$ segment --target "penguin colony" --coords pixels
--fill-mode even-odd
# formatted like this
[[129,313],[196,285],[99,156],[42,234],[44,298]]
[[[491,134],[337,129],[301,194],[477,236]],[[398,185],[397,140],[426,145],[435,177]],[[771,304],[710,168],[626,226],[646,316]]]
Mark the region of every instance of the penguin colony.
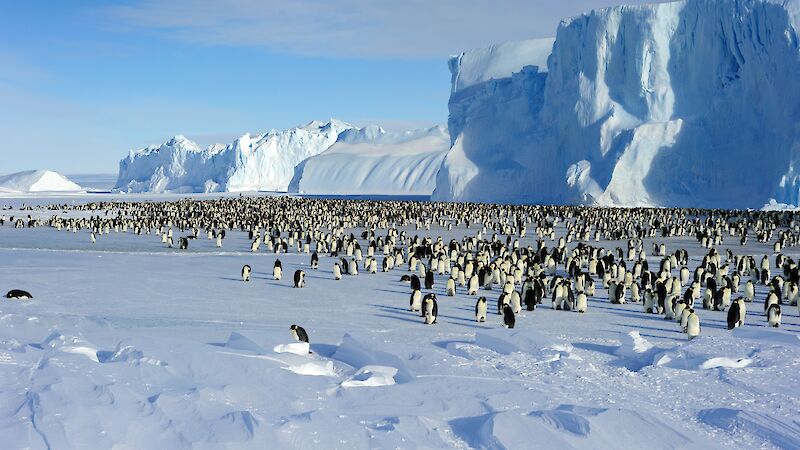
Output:
[[[532,314],[542,303],[557,311],[588,313],[591,298],[615,305],[638,303],[643,314],[655,314],[677,323],[676,329],[691,339],[700,335],[702,310],[727,312],[727,329],[740,327],[757,319],[747,320],[747,310],[768,326],[780,327],[783,307],[798,307],[799,264],[781,251],[800,242],[800,216],[790,212],[735,211],[688,209],[624,209],[608,208],[303,199],[287,197],[243,197],[208,200],[187,199],[171,202],[94,202],[76,205],[58,204],[36,208],[53,212],[52,216],[0,217],[0,225],[21,229],[48,226],[60,232],[88,232],[93,246],[113,232],[158,237],[166,248],[173,248],[177,236],[179,251],[189,251],[189,243],[204,236],[221,249],[228,233],[239,232],[247,234],[250,252],[309,254],[309,270],[318,270],[322,258],[327,258],[335,280],[380,272],[403,271],[400,281],[410,284],[409,312],[419,314],[422,324],[438,324],[438,298],[431,290],[444,285],[444,293],[455,302],[474,297],[474,321],[484,323],[495,313],[504,327],[514,328],[519,314]],[[752,255],[747,252],[748,240],[772,244],[772,255]],[[431,227],[446,230],[463,229],[466,233],[458,240],[432,236]],[[703,252],[691,255],[675,244],[680,238],[696,240]],[[5,295],[9,299],[32,299],[31,293],[14,288]],[[294,272],[293,287],[305,288],[306,272],[298,269]],[[272,280],[282,282],[283,264],[276,258],[273,264]],[[305,329],[292,324],[293,337],[308,343]],[[757,301],[756,286],[766,292],[761,309],[751,305]],[[241,280],[250,282],[252,267],[246,263],[241,270]],[[561,225],[567,234],[556,239],[555,228]],[[65,210],[82,212],[78,217],[64,214]],[[496,308],[487,305],[496,298]]]

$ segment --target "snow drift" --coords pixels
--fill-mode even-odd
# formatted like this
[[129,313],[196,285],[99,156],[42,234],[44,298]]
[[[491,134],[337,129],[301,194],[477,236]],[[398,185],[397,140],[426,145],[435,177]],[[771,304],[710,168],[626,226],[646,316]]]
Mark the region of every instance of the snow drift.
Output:
[[275,130],[256,136],[245,134],[228,145],[216,144],[202,150],[197,144],[179,135],[158,146],[153,146],[134,152],[120,162],[119,176],[114,190],[129,192],[201,192],[269,190],[274,191],[285,191],[292,177],[295,166],[306,158],[321,153],[335,143],[342,131],[352,128],[349,124],[332,119],[328,122],[313,121],[306,125],[279,132]]
[[678,2],[602,9],[562,21],[545,63],[547,41],[528,41],[466,52],[449,61],[453,76],[448,123],[453,145],[438,174],[434,199],[451,200],[651,206],[761,207],[771,199],[796,206],[800,198],[800,147],[798,137],[800,56],[797,29],[800,4],[797,0],[687,0]]
[[322,153],[305,160],[297,167],[288,191],[309,194],[370,195],[430,195],[435,187],[436,174],[449,148],[449,134],[441,127],[398,133],[387,133],[381,127],[372,126],[359,129],[350,129],[341,134],[338,142]]
[[82,192],[83,188],[59,173],[47,170],[31,170],[0,176],[0,193],[25,193],[48,192]]

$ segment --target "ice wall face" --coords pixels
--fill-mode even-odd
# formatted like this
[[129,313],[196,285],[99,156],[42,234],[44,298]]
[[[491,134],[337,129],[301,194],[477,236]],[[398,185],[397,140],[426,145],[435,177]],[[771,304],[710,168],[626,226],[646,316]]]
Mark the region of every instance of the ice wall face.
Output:
[[[797,2],[776,2],[752,0],[690,0],[642,6],[624,6],[595,11],[561,22],[545,71],[530,67],[461,90],[455,84],[450,102],[450,128],[454,144],[440,171],[434,198],[459,200],[673,206],[760,207],[773,197],[780,202],[797,204],[800,182],[797,143],[800,120],[800,63],[795,15]],[[461,79],[470,68],[451,60],[451,71]],[[529,66],[540,62],[532,57]]]
[[411,195],[428,196],[433,191],[438,170],[450,146],[450,138],[446,130],[437,127],[400,133],[388,133],[379,127],[370,126],[360,129],[350,129],[341,134],[337,143],[324,152],[306,160],[297,166],[289,191],[310,194],[361,195]]
[[193,142],[182,136],[177,136],[159,146],[154,146],[132,153],[120,162],[119,176],[115,189],[127,192],[206,192],[264,190],[285,191],[292,177],[295,166],[306,158],[322,152],[335,143],[340,133],[353,127],[343,122],[332,120],[328,122],[315,121],[303,126],[279,132],[273,131],[257,136],[243,135],[227,146],[215,145],[202,150]]

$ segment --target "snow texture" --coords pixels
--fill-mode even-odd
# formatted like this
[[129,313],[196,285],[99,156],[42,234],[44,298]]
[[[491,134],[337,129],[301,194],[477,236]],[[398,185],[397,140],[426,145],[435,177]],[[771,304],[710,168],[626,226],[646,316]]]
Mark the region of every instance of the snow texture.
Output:
[[52,193],[78,193],[83,191],[83,188],[59,173],[47,170],[31,170],[0,176],[0,194],[9,194]]
[[800,2],[793,0],[688,0],[675,2],[599,9],[561,22],[545,66],[541,53],[523,51],[537,43],[515,43],[467,52],[449,61],[453,76],[449,123],[452,145],[439,173],[433,199],[546,203],[579,203],[628,206],[761,207],[773,199],[780,204],[797,205],[800,198],[800,104],[798,22]]
[[430,196],[435,186],[436,175],[449,148],[449,134],[440,127],[397,133],[388,133],[376,125],[358,129],[349,129],[341,134],[337,143],[327,150],[304,161],[297,166],[294,177],[289,186],[289,191],[307,194],[369,195],[403,195]]
[[156,193],[171,192],[182,193],[195,192],[286,191],[297,164],[309,157],[323,152],[336,142],[340,133],[353,126],[331,118],[329,122],[312,121],[307,125],[279,132],[275,130],[256,136],[245,134],[228,145],[216,144],[202,150],[191,140],[179,135],[158,146],[153,146],[131,153],[120,162],[119,173],[115,189],[124,192],[147,192]]

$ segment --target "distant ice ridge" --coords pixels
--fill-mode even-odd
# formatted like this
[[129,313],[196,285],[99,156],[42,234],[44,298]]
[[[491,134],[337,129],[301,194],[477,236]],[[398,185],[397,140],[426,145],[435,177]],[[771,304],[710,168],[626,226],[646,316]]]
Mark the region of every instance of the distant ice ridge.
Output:
[[449,61],[453,76],[449,119],[452,147],[438,174],[434,200],[548,203],[576,203],[635,206],[761,207],[771,200],[795,206],[800,200],[800,82],[800,50],[798,39],[800,0],[686,0],[677,2],[601,9],[560,22],[549,57],[544,50],[549,41],[526,41],[465,52]]
[[0,194],[7,193],[28,193],[51,192],[83,192],[83,188],[59,173],[47,170],[31,170],[0,176]]
[[197,144],[179,135],[158,146],[153,146],[134,152],[120,162],[119,176],[114,190],[126,192],[208,192],[231,191],[286,191],[297,164],[309,157],[321,153],[335,143],[340,133],[351,128],[349,124],[331,118],[328,122],[313,121],[306,125],[283,131],[274,130],[257,136],[245,134],[228,145],[216,144],[202,150]]
[[450,139],[447,131],[438,126],[430,128],[399,133],[390,133],[377,126],[370,126],[360,129],[349,129],[341,134],[337,143],[327,150],[302,162],[297,167],[288,191],[310,194],[362,195],[430,195],[435,187],[436,174],[449,148]]

